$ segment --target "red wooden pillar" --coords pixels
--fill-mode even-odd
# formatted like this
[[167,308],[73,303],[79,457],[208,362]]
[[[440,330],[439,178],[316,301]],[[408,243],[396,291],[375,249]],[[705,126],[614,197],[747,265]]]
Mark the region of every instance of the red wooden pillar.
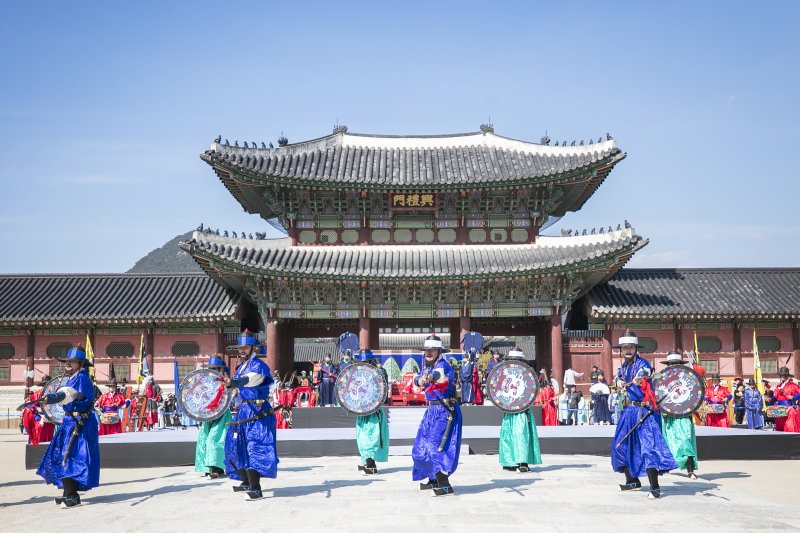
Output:
[[[470,317],[461,316],[459,320],[460,330],[460,334],[457,343],[460,344],[462,340],[465,336],[471,329],[471,321]],[[451,338],[451,340],[451,346],[453,343]]]
[[733,343],[735,370],[735,375],[743,378],[743,366],[742,362],[741,341],[741,331],[738,324],[734,323],[733,326]]
[[792,354],[794,372],[790,372],[795,376],[795,380],[800,374],[800,323],[795,323],[792,329]]
[[674,349],[679,352],[683,352],[682,324],[676,323],[674,326]]
[[551,331],[550,340],[551,338],[551,361],[552,377],[556,378],[563,388],[563,377],[564,373],[562,327],[562,323],[561,314],[557,312],[556,314],[552,315],[550,319]]
[[[360,349],[365,350],[371,349],[371,319],[367,317],[360,317],[359,320],[359,345]],[[373,349],[377,349],[377,345],[376,347]]]
[[278,368],[279,355],[279,333],[278,320],[270,318],[266,320],[266,348],[267,352],[266,359],[267,364],[271,369]]
[[613,331],[610,325],[606,327],[603,336],[603,342],[601,354],[601,361],[602,369],[606,378],[606,383],[611,383],[613,382],[612,378],[614,375],[612,349],[612,339]]
[[34,360],[35,344],[35,329],[31,329],[26,332],[26,370],[32,373],[25,379],[25,395],[24,397],[26,400],[30,393],[30,388],[34,385],[35,370],[34,372],[35,364]]
[[294,362],[294,335],[287,324],[284,323],[279,325],[280,330],[278,344],[279,342],[277,370],[283,375],[284,375],[292,370]]

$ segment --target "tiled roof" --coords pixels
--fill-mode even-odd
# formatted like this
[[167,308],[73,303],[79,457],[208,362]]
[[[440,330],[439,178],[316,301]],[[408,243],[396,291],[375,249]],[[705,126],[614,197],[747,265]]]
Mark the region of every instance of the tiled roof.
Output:
[[613,139],[583,146],[553,146],[524,142],[495,135],[492,131],[440,136],[380,136],[340,132],[325,137],[275,148],[238,147],[216,142],[200,157],[208,163],[264,177],[276,182],[297,181],[312,184],[352,185],[361,188],[393,188],[412,187],[420,189],[472,186],[522,182],[583,169],[613,165],[625,157]]
[[227,268],[276,275],[296,275],[309,277],[379,279],[405,278],[494,277],[512,274],[545,273],[634,252],[646,244],[647,240],[635,234],[631,228],[596,235],[568,237],[539,237],[535,244],[485,245],[454,245],[446,246],[424,245],[318,246],[292,246],[289,238],[265,240],[253,240],[229,238],[198,232],[194,233],[191,241],[180,245],[190,252],[205,269],[211,261],[227,264]]
[[65,322],[82,321],[101,323],[179,320],[196,321],[234,319],[240,303],[240,295],[223,287],[204,273],[194,274],[64,274],[42,275],[0,275],[0,322],[23,325],[57,321]]
[[603,317],[616,316],[686,316],[693,315],[775,317],[800,316],[800,269],[622,269],[607,282],[592,289],[584,298],[585,310],[589,316]]

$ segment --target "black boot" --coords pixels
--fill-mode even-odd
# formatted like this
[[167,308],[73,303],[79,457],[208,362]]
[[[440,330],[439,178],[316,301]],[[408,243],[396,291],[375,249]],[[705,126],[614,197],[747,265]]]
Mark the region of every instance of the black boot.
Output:
[[659,487],[658,477],[659,473],[657,469],[653,468],[648,468],[647,471],[648,478],[650,485],[650,493],[648,498],[653,499],[657,499],[661,497],[660,486]]
[[530,470],[529,465],[526,463],[521,463],[519,466],[519,472],[524,473],[529,472]]
[[438,487],[438,482],[434,479],[430,479],[430,477],[427,483],[420,483],[419,487],[421,491],[422,490],[427,490],[434,489]]
[[377,467],[375,462],[373,458],[369,458],[366,460],[366,464],[363,468],[363,472],[368,475],[373,474],[377,474],[378,472]]
[[622,472],[625,476],[626,480],[625,484],[619,485],[620,491],[628,491],[637,489],[641,488],[641,483],[639,479],[631,475],[627,467],[623,467]]
[[250,488],[249,484],[247,470],[240,469],[237,471],[242,480],[241,484],[237,486],[232,487],[233,492],[247,492]]
[[502,466],[503,470],[513,472],[517,470],[517,467],[515,466]]
[[688,476],[689,478],[694,480],[698,479],[698,478],[694,471],[695,469],[695,457],[691,456],[687,458],[687,470]]
[[80,497],[78,493],[78,483],[72,478],[62,478],[63,493],[63,497],[57,502],[63,510],[64,509],[81,505]]
[[448,475],[441,472],[437,472],[436,476],[437,488],[433,488],[433,495],[436,496],[452,495],[454,492],[453,488],[450,484]]
[[249,484],[249,489],[247,492],[249,499],[248,501],[254,501],[263,498],[263,496],[260,484],[260,474],[255,470],[251,469],[247,471],[247,477]]
[[211,472],[207,475],[211,479],[216,479],[221,478],[225,476],[224,471],[220,468],[214,466],[210,466],[212,467],[209,467]]

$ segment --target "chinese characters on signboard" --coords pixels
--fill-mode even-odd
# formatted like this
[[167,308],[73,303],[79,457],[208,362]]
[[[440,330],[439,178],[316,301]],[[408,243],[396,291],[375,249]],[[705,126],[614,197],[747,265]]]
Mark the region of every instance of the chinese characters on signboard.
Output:
[[427,210],[432,211],[436,209],[437,205],[437,195],[434,193],[403,192],[405,193],[389,193],[389,208],[392,210]]

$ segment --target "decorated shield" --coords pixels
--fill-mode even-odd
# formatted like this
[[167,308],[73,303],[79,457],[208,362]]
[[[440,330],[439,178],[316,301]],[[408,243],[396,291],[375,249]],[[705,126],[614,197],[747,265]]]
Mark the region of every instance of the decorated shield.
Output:
[[503,411],[511,413],[518,413],[526,410],[534,403],[538,390],[538,383],[535,371],[532,367],[521,361],[508,360],[500,363],[491,370],[486,379],[487,395],[494,405]]
[[359,362],[350,365],[340,372],[336,382],[335,393],[339,404],[344,410],[353,415],[366,416],[378,411],[385,401],[387,390],[387,384],[378,368],[365,362]]
[[224,377],[220,372],[212,369],[204,368],[189,373],[182,381],[178,389],[178,401],[182,412],[193,419],[202,422],[212,421],[223,415],[231,401],[231,394],[229,389],[224,388],[222,381]]
[[692,415],[702,405],[705,392],[705,381],[691,368],[681,365],[673,365],[665,368],[653,376],[653,385],[660,410],[667,415],[675,417],[686,417]]
[[[41,406],[45,417],[51,423],[59,425],[63,422],[64,414],[63,404],[50,404]],[[41,397],[43,397],[49,394],[55,394],[58,390],[66,385],[70,378],[68,375],[64,375],[51,380],[43,388]]]

